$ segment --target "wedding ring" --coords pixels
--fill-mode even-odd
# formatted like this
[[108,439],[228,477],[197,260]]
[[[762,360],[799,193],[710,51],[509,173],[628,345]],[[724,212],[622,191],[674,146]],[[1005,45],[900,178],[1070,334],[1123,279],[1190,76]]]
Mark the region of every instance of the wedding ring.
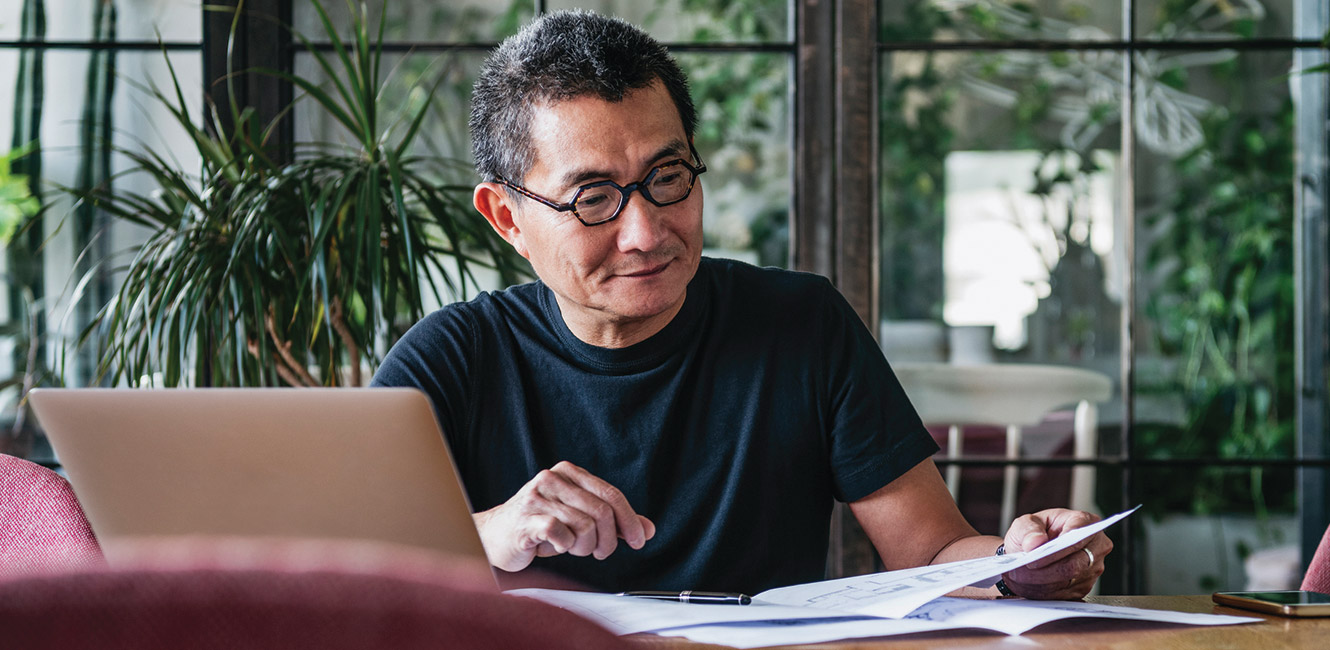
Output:
[[1095,562],[1095,557],[1092,551],[1087,547],[1082,550],[1087,554],[1089,561],[1087,568],[1092,568]]

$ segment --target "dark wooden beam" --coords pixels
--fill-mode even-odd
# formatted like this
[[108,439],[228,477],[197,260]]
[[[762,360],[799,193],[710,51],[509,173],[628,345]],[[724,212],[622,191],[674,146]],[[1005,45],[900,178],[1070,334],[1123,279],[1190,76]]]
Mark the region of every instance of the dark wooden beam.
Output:
[[798,0],[796,7],[795,108],[794,113],[793,212],[791,218],[791,266],[796,269],[821,274],[835,281],[834,249],[836,197],[834,156],[836,132],[835,81],[835,0]]

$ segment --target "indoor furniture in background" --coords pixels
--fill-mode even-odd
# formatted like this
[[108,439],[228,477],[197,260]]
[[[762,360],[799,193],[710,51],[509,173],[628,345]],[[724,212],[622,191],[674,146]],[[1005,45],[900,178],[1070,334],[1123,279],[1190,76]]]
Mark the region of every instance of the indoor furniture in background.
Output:
[[1330,528],[1327,528],[1311,561],[1301,586],[1302,590],[1316,591],[1323,593],[1330,593]]
[[21,576],[0,576],[0,646],[36,650],[95,647],[104,650],[317,648],[321,650],[478,650],[494,648],[538,648],[554,650],[625,650],[630,644],[590,621],[537,600],[502,594],[484,561],[397,545],[339,540],[196,538],[168,538],[120,547],[113,566]]
[[12,456],[0,454],[0,574],[26,573],[101,564],[102,560],[101,550],[69,483],[57,473],[40,465]]
[[[953,460],[963,458],[962,429],[970,425],[1005,425],[1005,460],[1018,460],[1022,454],[1023,429],[1037,425],[1051,412],[1060,407],[1075,404],[1073,428],[1073,458],[1090,459],[1097,455],[1097,403],[1110,399],[1113,389],[1111,379],[1099,373],[1072,367],[1018,364],[957,365],[938,363],[901,363],[892,367],[925,425],[948,425],[946,459]],[[1066,507],[1098,513],[1094,502],[1095,466],[1074,466],[1071,473],[1070,500]],[[1009,465],[1004,468],[998,531],[1004,531],[1015,516],[1019,466]],[[953,463],[945,469],[946,482],[954,498],[960,497],[961,467]]]

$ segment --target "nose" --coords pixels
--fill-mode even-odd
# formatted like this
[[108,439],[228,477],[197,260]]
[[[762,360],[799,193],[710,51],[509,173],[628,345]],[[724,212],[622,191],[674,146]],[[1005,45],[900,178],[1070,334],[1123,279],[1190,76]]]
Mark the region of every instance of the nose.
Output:
[[668,234],[663,221],[662,208],[653,205],[639,192],[633,192],[617,220],[618,226],[617,238],[619,251],[624,252],[636,251],[649,252],[656,250],[666,241]]

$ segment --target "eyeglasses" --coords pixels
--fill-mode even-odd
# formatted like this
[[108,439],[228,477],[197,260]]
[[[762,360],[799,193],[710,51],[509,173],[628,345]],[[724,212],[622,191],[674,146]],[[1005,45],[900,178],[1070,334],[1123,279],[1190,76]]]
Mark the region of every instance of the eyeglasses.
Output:
[[585,226],[594,226],[610,222],[620,216],[633,191],[638,191],[655,206],[662,207],[681,202],[690,195],[698,175],[708,170],[690,142],[690,152],[697,167],[679,158],[653,167],[642,180],[622,187],[609,179],[579,186],[571,202],[561,204],[540,196],[521,186],[497,176],[495,181],[547,206],[559,212],[572,211],[575,217]]

